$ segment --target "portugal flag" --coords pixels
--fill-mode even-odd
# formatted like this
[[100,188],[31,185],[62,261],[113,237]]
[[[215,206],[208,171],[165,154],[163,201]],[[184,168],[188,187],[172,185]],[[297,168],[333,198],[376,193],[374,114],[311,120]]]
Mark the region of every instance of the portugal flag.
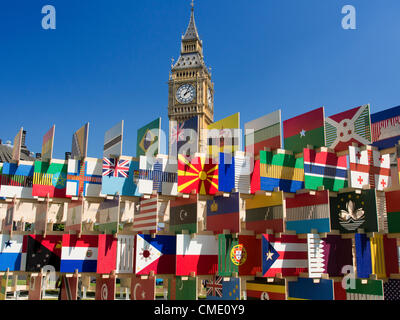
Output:
[[196,193],[203,195],[212,195],[218,193],[218,164],[213,164],[212,159],[208,159],[207,164],[204,156],[196,157],[190,162],[182,155],[179,155],[178,162],[178,192],[183,193],[191,193],[193,190]]
[[283,122],[284,142],[285,149],[293,151],[295,153],[302,153],[304,148],[308,145],[312,145],[316,148],[321,147],[325,145],[325,137],[324,114],[324,108],[322,107],[309,112],[287,120]]

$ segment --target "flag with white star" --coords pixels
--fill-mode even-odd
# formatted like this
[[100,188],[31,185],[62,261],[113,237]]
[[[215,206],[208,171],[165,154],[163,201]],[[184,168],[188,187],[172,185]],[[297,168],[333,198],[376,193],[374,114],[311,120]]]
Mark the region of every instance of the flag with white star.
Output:
[[284,145],[285,149],[293,151],[295,153],[302,153],[304,148],[308,145],[312,145],[315,148],[321,147],[325,145],[325,137],[324,114],[324,107],[322,107],[317,109],[295,117],[284,121],[283,123],[284,141]]
[[22,259],[23,235],[14,235],[12,236],[4,234],[0,234],[0,271],[6,271],[8,267],[10,271],[18,271],[22,270]]

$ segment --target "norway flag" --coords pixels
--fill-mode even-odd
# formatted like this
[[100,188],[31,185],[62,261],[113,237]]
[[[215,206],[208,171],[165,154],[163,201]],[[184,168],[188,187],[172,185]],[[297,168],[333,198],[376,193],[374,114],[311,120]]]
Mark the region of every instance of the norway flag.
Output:
[[152,270],[156,274],[175,274],[176,244],[176,236],[171,236],[159,235],[154,238],[150,235],[146,235],[138,234],[136,237],[136,243],[135,266],[136,274],[141,275],[148,275]]

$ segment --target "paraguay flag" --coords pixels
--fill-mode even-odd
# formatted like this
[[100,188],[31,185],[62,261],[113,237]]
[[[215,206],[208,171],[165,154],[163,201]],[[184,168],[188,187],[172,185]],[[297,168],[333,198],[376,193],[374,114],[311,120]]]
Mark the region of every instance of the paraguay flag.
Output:
[[61,273],[74,273],[76,269],[80,272],[96,272],[97,270],[98,250],[99,236],[95,235],[83,235],[79,238],[75,235],[64,234],[62,240],[61,265]]

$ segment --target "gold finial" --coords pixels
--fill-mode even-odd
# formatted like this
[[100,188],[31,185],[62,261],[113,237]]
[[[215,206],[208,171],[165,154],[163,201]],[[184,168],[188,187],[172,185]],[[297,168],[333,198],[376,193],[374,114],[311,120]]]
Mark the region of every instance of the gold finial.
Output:
[[191,3],[191,7],[192,7],[191,9],[193,12],[194,8],[194,0],[192,0]]

